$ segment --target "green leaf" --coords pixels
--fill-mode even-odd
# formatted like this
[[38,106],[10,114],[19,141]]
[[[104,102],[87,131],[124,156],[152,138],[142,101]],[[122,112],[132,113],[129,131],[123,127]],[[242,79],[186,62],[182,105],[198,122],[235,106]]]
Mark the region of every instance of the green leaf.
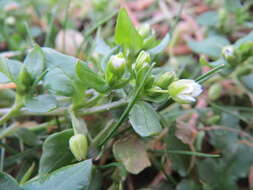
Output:
[[[171,160],[173,164],[172,165],[173,170],[176,170],[181,176],[185,176],[187,175],[187,171],[190,164],[190,157],[187,155],[169,154],[168,155],[169,159]],[[171,151],[177,151],[179,150],[190,151],[189,147],[187,144],[183,144],[181,140],[178,139],[175,135],[176,127],[171,127],[165,140],[167,147],[168,150]]]
[[25,107],[31,112],[39,113],[43,113],[52,111],[52,110],[57,108],[57,101],[55,97],[51,95],[40,95],[36,97],[27,97],[25,100]]
[[115,32],[115,42],[119,45],[123,46],[124,48],[128,48],[136,50],[140,50],[141,49],[143,44],[143,40],[141,36],[137,31],[132,23],[130,18],[128,15],[126,10],[122,8],[121,8],[118,15],[117,20]]
[[96,36],[94,44],[94,52],[99,54],[105,56],[111,52],[111,48],[109,47],[101,36],[100,33],[100,27],[99,29]]
[[224,0],[224,4],[226,9],[227,10],[231,12],[235,12],[239,9],[242,8],[242,4],[241,4],[240,0]]
[[81,85],[75,71],[75,66],[76,64],[79,60],[76,58],[62,54],[52,49],[48,48],[42,48],[43,51],[45,56],[45,62],[48,72],[44,78],[45,82],[45,87],[52,93],[57,95],[66,96],[76,96],[80,94],[85,87]]
[[44,70],[44,55],[42,49],[37,45],[29,52],[24,61],[24,66],[25,64],[26,69],[31,76],[34,81],[40,77]]
[[23,143],[30,146],[35,146],[40,144],[40,142],[38,138],[37,137],[34,132],[31,131],[26,128],[19,128],[18,130],[17,128],[16,134],[19,139],[23,141],[21,142],[25,142]]
[[129,120],[132,126],[136,133],[143,137],[145,137],[155,135],[161,132],[162,128],[160,123],[158,114],[155,111],[149,104],[141,101],[138,101],[133,107],[129,114]]
[[[212,145],[225,153],[228,151],[229,152],[231,152],[235,150],[237,146],[235,146],[235,142],[236,144],[238,140],[238,134],[227,131],[221,130],[214,130],[209,132],[210,137],[210,142]],[[224,113],[221,114],[221,119],[220,124],[221,126],[230,128],[239,129],[239,119],[230,114]]]
[[219,22],[218,13],[215,11],[208,11],[206,12],[205,12],[199,16],[198,15],[197,21],[199,25],[200,23],[200,25],[208,27],[217,25]]
[[32,163],[32,164],[29,168],[25,173],[20,181],[20,183],[21,185],[25,183],[25,182],[29,180],[29,179],[32,175],[34,171],[35,165],[35,163]]
[[243,37],[236,41],[237,42],[233,45],[236,47],[240,47],[243,43],[248,42],[253,42],[253,31],[251,32],[247,35]]
[[130,173],[137,174],[139,173],[147,167],[149,167],[151,164],[148,158],[148,157],[145,146],[140,140],[135,137],[129,137],[127,138],[118,140],[114,145],[113,148],[113,152],[116,159],[122,162],[125,167]]
[[45,88],[47,89],[53,94],[65,96],[72,97],[75,92],[74,84],[73,83],[72,79],[66,76],[64,72],[63,73],[61,69],[57,69],[57,68],[48,72],[45,77]]
[[76,72],[82,83],[86,86],[90,88],[94,88],[95,89],[99,92],[104,92],[106,91],[108,87],[104,79],[90,69],[86,64],[79,62],[77,62],[76,67]]
[[225,37],[221,36],[211,36],[206,39],[202,41],[188,40],[188,46],[195,52],[200,54],[204,54],[214,58],[218,58],[220,56],[222,48],[225,46],[230,44],[228,40]]
[[91,160],[88,160],[72,165],[61,168],[50,174],[35,178],[29,181],[22,186],[23,190],[88,190],[92,176],[93,166],[92,167],[92,162]]
[[169,44],[171,38],[170,37],[169,33],[168,33],[159,44],[155,47],[147,51],[152,55],[155,55],[163,52]]
[[253,92],[253,82],[252,84],[253,78],[253,74],[247,74],[249,75],[244,75],[239,78],[239,79],[245,88],[246,87],[249,91]]
[[2,58],[0,58],[0,72],[4,74],[11,82],[15,82],[16,83],[18,79],[19,74],[21,69],[21,62],[13,60],[6,59]]
[[236,180],[239,178],[243,178],[247,176],[250,168],[252,166],[253,162],[253,152],[252,148],[242,144],[236,144],[236,149],[235,149],[231,152],[229,152],[229,151],[224,154],[224,158],[216,159],[211,159],[201,160],[197,162],[199,175],[202,181],[210,185],[212,188],[214,190],[226,189],[237,190]]
[[40,160],[39,167],[39,173],[40,175],[54,171],[54,170],[66,165],[70,163],[74,158],[69,148],[69,140],[72,135],[73,137],[73,131],[71,130],[64,130],[66,131],[59,132],[49,136],[46,140],[43,145],[43,152]]
[[197,162],[198,168],[198,172],[201,179],[204,183],[206,183],[212,187],[212,190],[218,190],[222,189],[237,190],[237,186],[234,179],[232,178],[232,174],[230,177],[230,174],[226,173],[226,165],[228,164],[223,161],[212,159],[204,159],[206,160],[201,160]]
[[190,180],[184,180],[178,184],[176,188],[176,190],[201,190],[201,189],[200,185],[196,184],[194,181]]
[[7,174],[2,172],[0,172],[0,190],[22,190],[19,186],[17,182],[17,181]]

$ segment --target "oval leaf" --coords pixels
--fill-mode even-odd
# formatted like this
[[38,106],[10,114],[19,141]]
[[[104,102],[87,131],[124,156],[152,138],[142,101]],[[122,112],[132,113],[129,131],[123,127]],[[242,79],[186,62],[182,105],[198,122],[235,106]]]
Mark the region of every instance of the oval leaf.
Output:
[[158,115],[149,104],[139,101],[141,102],[137,102],[133,107],[130,113],[129,118],[131,124],[136,133],[137,133],[141,136],[145,137],[155,135],[161,132],[162,127],[161,126]]
[[26,107],[30,112],[43,113],[51,111],[56,108],[57,108],[57,101],[55,97],[50,95],[39,95],[41,96],[34,97],[30,97],[25,100],[25,105]]
[[92,176],[92,173],[93,169],[91,160],[87,160],[77,164],[64,167],[48,175],[43,176],[29,181],[22,186],[23,190],[88,190]]
[[39,167],[39,174],[43,174],[51,172],[54,170],[66,165],[70,163],[74,158],[69,148],[69,140],[72,135],[73,137],[73,131],[71,130],[67,130],[60,132],[49,136],[46,140],[43,145],[43,151],[42,156],[40,160]]

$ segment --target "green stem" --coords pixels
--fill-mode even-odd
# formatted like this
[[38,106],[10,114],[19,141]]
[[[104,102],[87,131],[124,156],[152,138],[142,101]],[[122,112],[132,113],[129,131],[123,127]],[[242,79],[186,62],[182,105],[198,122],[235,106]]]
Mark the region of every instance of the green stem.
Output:
[[154,89],[149,89],[148,92],[155,93],[157,93],[168,94],[168,90],[164,90]]
[[16,94],[16,97],[15,102],[13,106],[8,113],[5,114],[0,120],[0,125],[4,124],[7,121],[12,117],[16,116],[19,112],[20,110],[23,106],[23,97],[18,94]]
[[[100,147],[104,145],[114,134],[124,121],[128,114],[131,110],[137,100],[138,97],[141,91],[142,90],[146,80],[149,75],[155,64],[154,62],[147,72],[144,77],[139,86],[136,90],[126,109],[125,110],[118,121],[116,123],[113,127],[112,125],[112,130],[108,133],[105,131],[107,134],[105,134],[105,138],[100,140],[101,139],[97,140],[98,144],[92,144],[96,147]],[[104,135],[101,135],[100,133],[100,135],[104,137]]]
[[227,65],[221,64],[223,65],[218,66],[204,74],[200,76],[196,79],[195,78],[196,82],[197,82],[201,84],[202,83],[209,79],[211,77],[225,67]]
[[90,140],[92,140],[91,136],[88,131],[87,126],[83,118],[79,116],[78,115],[75,109],[74,108],[72,104],[71,106],[70,106],[68,111],[71,119],[72,125],[74,132],[74,134],[82,134],[86,135],[89,139]]
[[[81,116],[88,115],[109,111],[112,109],[120,107],[127,105],[128,101],[124,99],[120,99],[122,100],[117,101],[102,105],[96,106],[89,108],[84,108],[77,111],[77,115]],[[60,108],[53,111],[44,113],[40,113],[30,112],[26,110],[20,110],[23,112],[19,112],[19,115],[22,116],[62,116],[68,113],[68,109],[66,108]],[[7,108],[2,108],[4,109],[0,109],[0,115],[4,115],[8,113],[11,109]]]

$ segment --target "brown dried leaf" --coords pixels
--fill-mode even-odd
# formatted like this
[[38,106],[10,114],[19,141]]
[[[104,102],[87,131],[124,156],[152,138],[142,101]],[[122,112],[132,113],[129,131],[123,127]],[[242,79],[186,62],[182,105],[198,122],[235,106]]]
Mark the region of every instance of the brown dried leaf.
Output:
[[192,144],[194,142],[197,132],[186,124],[185,123],[181,123],[177,125],[177,129],[175,134],[177,138],[181,140],[183,143],[191,145],[189,144]]
[[141,172],[143,170],[151,165],[147,154],[145,145],[138,139],[135,137],[131,136],[123,139],[118,140],[113,146],[113,152],[116,159],[122,162],[125,167],[130,173],[137,174]]

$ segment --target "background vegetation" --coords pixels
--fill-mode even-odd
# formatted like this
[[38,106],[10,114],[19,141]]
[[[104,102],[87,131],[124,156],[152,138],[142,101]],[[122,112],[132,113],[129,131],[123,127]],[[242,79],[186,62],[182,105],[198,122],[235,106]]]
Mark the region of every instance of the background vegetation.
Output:
[[[101,0],[0,0],[0,107],[1,123],[0,136],[0,190],[58,190],[111,189],[202,190],[248,190],[253,188],[253,107],[253,31],[253,2],[249,0],[181,0],[121,0],[117,1]],[[180,104],[174,101],[165,94],[160,94],[153,88],[164,72],[174,73],[178,79],[192,79],[202,84],[204,91],[193,104]],[[77,132],[86,134],[88,141],[87,158],[79,162],[73,155],[69,147],[69,139]],[[111,74],[107,66],[111,56],[123,52],[127,60],[127,71]],[[138,72],[133,66],[141,50],[145,50],[151,56],[148,67]],[[167,90],[167,86],[159,91],[163,92]],[[87,149],[85,144],[82,150]]]

